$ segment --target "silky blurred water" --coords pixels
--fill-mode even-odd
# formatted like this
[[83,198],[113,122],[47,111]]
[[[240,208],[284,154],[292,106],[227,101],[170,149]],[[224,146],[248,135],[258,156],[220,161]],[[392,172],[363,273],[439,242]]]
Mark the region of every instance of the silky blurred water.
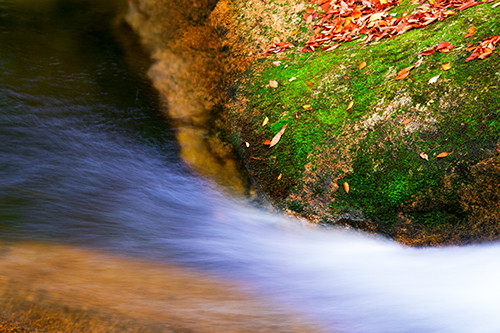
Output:
[[330,332],[499,332],[500,325],[500,248],[498,244],[464,247],[417,249],[405,248],[391,241],[343,230],[315,227],[301,221],[272,214],[240,197],[232,197],[208,180],[196,175],[181,161],[172,130],[159,111],[158,98],[144,74],[150,64],[129,30],[112,22],[125,3],[76,0],[0,1],[0,96],[0,238],[6,243],[45,242],[88,248],[135,260],[177,265],[233,281],[256,293],[261,299],[282,304],[301,313]]

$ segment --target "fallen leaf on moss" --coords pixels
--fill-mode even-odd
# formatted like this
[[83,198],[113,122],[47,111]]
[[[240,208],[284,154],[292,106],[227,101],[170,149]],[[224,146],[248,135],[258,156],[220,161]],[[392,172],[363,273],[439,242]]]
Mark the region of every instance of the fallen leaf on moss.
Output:
[[273,65],[278,66],[282,65],[281,64],[281,61],[275,61],[274,60]]
[[350,110],[352,107],[354,103],[352,100],[351,100],[347,107],[346,111]]
[[450,51],[454,46],[448,42],[440,42],[436,47],[436,51],[438,51],[442,53],[446,53]]
[[301,107],[305,110],[311,110],[312,109],[311,105],[307,104],[305,105],[304,105]]
[[270,143],[270,148],[274,146],[279,142],[287,127],[287,124],[285,124],[282,128],[273,138]]
[[433,54],[436,50],[435,46],[434,48],[429,49],[420,53],[420,55],[427,56]]
[[414,64],[414,68],[417,68],[422,64],[423,60],[422,58],[420,59]]
[[278,86],[278,82],[274,80],[270,80],[269,82],[269,86],[272,88],[277,88]]
[[270,145],[271,143],[271,141],[267,139],[262,143],[265,145]]
[[428,161],[428,155],[422,152],[418,155],[423,159],[424,159]]
[[442,64],[441,66],[442,70],[446,71],[451,69],[451,67],[450,63],[445,63],[447,64]]
[[350,188],[348,183],[346,182],[344,182],[343,185],[343,187],[346,193],[349,193]]
[[293,77],[291,78],[287,81],[292,82],[296,80],[296,77]]
[[249,142],[245,142],[246,147],[248,148],[250,146]]
[[408,124],[411,120],[411,118],[408,118],[404,120],[404,122],[403,120],[401,124],[404,125]]
[[266,116],[262,123],[262,127],[266,125],[269,121],[269,118]]
[[440,75],[439,75],[432,77],[428,82],[428,84],[432,84],[436,82],[437,82],[438,78],[439,80]]
[[465,38],[473,36],[475,34],[476,30],[475,26],[471,26],[468,31],[468,33],[462,38],[466,39]]
[[472,0],[468,2],[459,7],[458,10],[461,11],[474,6],[479,4],[481,4],[473,0]]
[[304,10],[305,8],[305,3],[299,3],[295,8],[294,10],[296,14]]
[[440,158],[444,158],[450,154],[452,153],[450,152],[443,152],[439,154],[435,157],[439,159]]
[[282,178],[282,174],[281,172],[277,178],[277,180],[280,180]]
[[406,78],[410,72],[411,68],[410,67],[410,71],[408,68],[403,68],[403,69],[399,71],[398,75],[396,76],[395,80],[401,80]]
[[362,62],[358,67],[360,70],[366,67],[367,63],[366,62]]

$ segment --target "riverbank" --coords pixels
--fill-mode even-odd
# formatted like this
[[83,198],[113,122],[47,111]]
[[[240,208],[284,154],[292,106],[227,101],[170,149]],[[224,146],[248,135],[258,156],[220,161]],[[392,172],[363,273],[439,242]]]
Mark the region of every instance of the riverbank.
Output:
[[[448,8],[440,18],[422,27],[404,29],[405,33],[383,36],[363,44],[366,33],[351,41],[333,42],[304,50],[304,46],[325,32],[320,23],[324,10],[320,6],[299,1],[208,1],[193,7],[185,6],[173,15],[189,20],[176,30],[164,25],[161,19],[172,15],[172,9],[160,1],[133,1],[128,20],[152,51],[155,63],[149,74],[169,102],[169,117],[186,119],[202,128],[206,149],[218,161],[227,161],[231,149],[224,143],[231,142],[253,181],[283,210],[306,217],[315,222],[342,225],[384,234],[402,243],[413,245],[465,244],[499,239],[500,231],[500,140],[498,51],[483,59],[467,60],[472,52],[471,48],[500,33],[498,2],[486,2],[463,10],[458,3]],[[364,18],[374,25],[387,26],[391,18],[412,18],[414,13],[438,10],[436,5],[405,2],[383,5],[382,13]],[[181,82],[198,96],[184,103],[176,101],[187,89],[171,88],[171,82]],[[271,148],[265,142],[271,139],[287,125],[279,142]],[[348,12],[342,15],[341,27],[356,21]],[[185,70],[180,71],[171,54],[182,60]],[[184,158],[189,162],[200,162],[200,158]],[[438,45],[450,46],[436,51]],[[476,30],[466,37],[472,26]],[[321,50],[327,44],[330,51]]]

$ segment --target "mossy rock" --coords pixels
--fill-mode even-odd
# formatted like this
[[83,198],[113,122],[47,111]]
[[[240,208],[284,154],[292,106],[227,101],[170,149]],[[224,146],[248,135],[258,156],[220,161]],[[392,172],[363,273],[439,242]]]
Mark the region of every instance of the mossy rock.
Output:
[[[299,47],[268,57],[259,57],[236,88],[239,107],[233,107],[232,116],[239,130],[234,138],[250,171],[265,191],[271,195],[279,206],[309,216],[314,216],[326,223],[341,223],[383,233],[406,243],[418,245],[473,242],[498,239],[500,231],[500,165],[499,161],[500,143],[500,56],[497,49],[489,58],[466,62],[468,43],[476,45],[485,38],[500,33],[500,7],[484,3],[420,29],[413,29],[393,39],[384,39],[374,43],[363,44],[358,40],[343,44],[340,48],[327,52],[301,53]],[[307,39],[312,30],[295,14],[289,11],[300,1],[270,1],[268,15],[286,15],[296,25],[288,28],[268,26],[260,30],[260,37],[289,36],[287,40],[299,46]],[[448,52],[423,57],[419,54],[443,41],[447,41],[456,46]],[[416,63],[421,57],[422,62],[405,80],[394,80],[397,72]],[[264,140],[272,138],[286,123],[287,128],[279,143],[271,148],[263,144]],[[405,1],[391,12],[397,13],[412,8],[410,1]],[[239,18],[241,27],[252,21],[248,13]],[[476,27],[475,35],[464,40],[464,36],[472,25]],[[277,80],[278,88],[271,88],[269,80]],[[450,64],[451,69],[443,70],[441,64]],[[349,183],[349,193],[344,190],[343,183]],[[439,75],[436,83],[429,83],[430,79]],[[264,118],[269,117],[269,124],[262,126]],[[367,62],[366,67],[360,69],[361,62]],[[296,35],[287,32],[298,28]],[[439,153],[450,153],[441,159]]]

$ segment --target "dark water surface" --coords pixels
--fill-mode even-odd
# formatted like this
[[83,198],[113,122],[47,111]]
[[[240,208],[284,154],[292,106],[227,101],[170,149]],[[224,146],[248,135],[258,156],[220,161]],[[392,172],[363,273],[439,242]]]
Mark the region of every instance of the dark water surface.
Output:
[[[261,299],[279,303],[304,314],[330,332],[497,332],[500,327],[500,249],[498,245],[420,250],[404,248],[392,242],[340,230],[319,229],[263,211],[246,203],[245,198],[231,198],[206,179],[199,177],[181,162],[172,131],[160,113],[158,99],[145,75],[149,63],[127,28],[114,23],[117,12],[123,9],[122,1],[46,0],[0,1],[0,237],[5,244],[51,243],[102,251],[126,261],[153,261],[160,265],[175,264],[233,281],[260,295]],[[107,265],[109,259],[87,254],[80,266]],[[65,278],[65,284],[56,284],[59,289],[83,284],[81,280]],[[130,281],[128,302],[142,292]],[[152,312],[161,310],[164,304],[156,300],[146,305]],[[6,271],[0,271],[0,281],[14,278]],[[71,257],[62,247],[54,256]],[[132,279],[134,267],[121,272]],[[161,294],[161,284],[150,284]],[[232,331],[238,331],[239,323],[235,321]],[[52,272],[59,270],[53,262]],[[29,268],[31,259],[24,258]],[[50,280],[44,287],[50,289]],[[16,273],[30,275],[28,271]]]

